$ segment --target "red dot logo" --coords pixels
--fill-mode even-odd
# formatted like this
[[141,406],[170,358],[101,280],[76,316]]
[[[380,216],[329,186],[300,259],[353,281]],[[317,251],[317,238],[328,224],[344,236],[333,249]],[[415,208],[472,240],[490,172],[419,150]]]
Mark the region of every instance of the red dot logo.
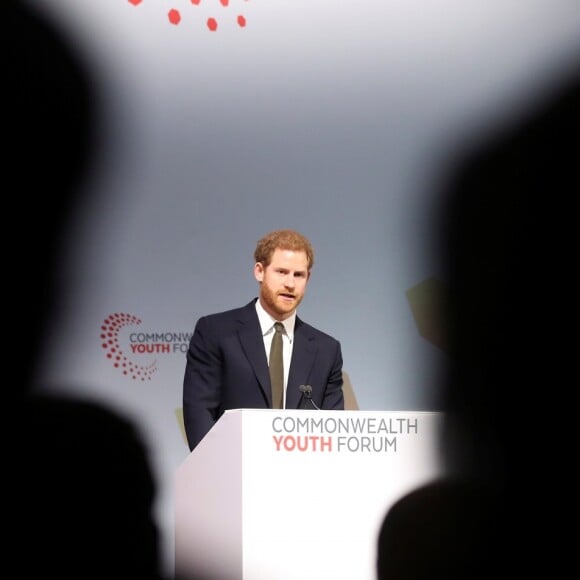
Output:
[[115,368],[122,372],[122,374],[134,380],[144,381],[151,380],[152,375],[156,373],[157,369],[157,363],[155,361],[149,365],[142,365],[136,363],[127,357],[120,343],[120,333],[123,328],[127,326],[140,325],[142,321],[137,317],[133,315],[125,313],[113,313],[105,318],[101,326],[99,337],[101,342],[101,346],[107,358]]
[[[220,23],[226,24],[233,23],[237,29],[244,29],[247,25],[246,15],[239,12],[240,5],[246,5],[250,0],[190,0],[189,5],[185,8],[179,9],[175,7],[171,7],[167,13],[167,20],[172,26],[177,26],[186,24],[201,27],[205,22],[205,28],[211,32],[216,32],[220,27]],[[126,0],[133,6],[143,8],[147,6],[144,0]],[[236,14],[231,14],[235,5],[236,7]]]
[[175,9],[171,9],[168,13],[168,19],[170,23],[174,25],[178,25],[179,24],[181,20],[181,16],[179,11]]

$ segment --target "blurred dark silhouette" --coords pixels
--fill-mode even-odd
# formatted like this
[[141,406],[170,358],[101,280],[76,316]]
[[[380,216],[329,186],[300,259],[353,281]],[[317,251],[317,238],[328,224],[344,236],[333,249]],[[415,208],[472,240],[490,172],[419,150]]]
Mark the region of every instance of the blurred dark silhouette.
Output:
[[440,451],[449,476],[408,493],[387,511],[379,534],[377,572],[379,580],[511,578],[526,578],[540,574],[552,578],[565,577],[575,554],[562,523],[576,503],[576,493],[571,491],[566,467],[574,461],[574,442],[578,437],[570,386],[577,381],[571,286],[577,263],[577,241],[571,238],[578,227],[575,206],[579,190],[580,71],[567,67],[512,120],[472,144],[450,169],[436,228],[448,292],[443,309],[450,355],[438,395],[445,415]]
[[493,521],[495,508],[490,491],[474,482],[458,480],[438,480],[409,492],[391,506],[381,528],[378,543],[377,577],[382,580],[460,579],[494,577],[495,569],[488,569],[490,542],[482,542],[481,530],[489,529]]
[[32,395],[18,419],[23,428],[19,496],[17,515],[18,545],[24,554],[16,569],[25,577],[90,578],[133,578],[162,579],[158,530],[152,513],[156,488],[147,452],[140,435],[128,420],[96,403],[55,396]]
[[3,6],[7,56],[6,61],[5,142],[8,159],[3,163],[11,210],[10,236],[6,238],[12,251],[6,253],[11,283],[5,286],[11,305],[18,306],[12,313],[15,320],[11,329],[14,333],[12,361],[26,390],[31,386],[42,346],[49,339],[54,316],[58,316],[59,306],[66,301],[65,288],[59,286],[61,279],[62,246],[71,216],[81,203],[85,186],[98,155],[96,140],[100,113],[97,88],[80,53],[75,50],[41,7],[19,0],[8,0]]
[[9,349],[12,371],[11,392],[16,391],[16,407],[8,409],[11,431],[16,442],[15,495],[8,492],[7,500],[17,499],[8,509],[13,515],[6,530],[13,541],[8,556],[15,574],[22,577],[89,578],[162,578],[158,532],[153,513],[156,487],[146,447],[136,427],[126,418],[95,402],[79,400],[33,388],[40,354],[45,341],[49,340],[60,306],[66,303],[65,287],[60,284],[62,246],[70,218],[77,205],[96,152],[95,141],[99,112],[96,87],[92,82],[85,62],[54,23],[30,3],[8,0],[2,3],[7,42],[6,123],[5,199],[10,198],[10,243],[5,244],[9,277],[5,277],[5,300],[11,315],[11,345]]

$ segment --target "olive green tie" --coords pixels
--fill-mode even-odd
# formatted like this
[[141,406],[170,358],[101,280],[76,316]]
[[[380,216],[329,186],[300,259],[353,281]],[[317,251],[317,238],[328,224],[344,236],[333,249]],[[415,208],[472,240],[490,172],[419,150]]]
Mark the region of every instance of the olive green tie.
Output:
[[272,393],[272,409],[283,409],[283,392],[284,382],[283,359],[283,324],[277,321],[274,326],[275,331],[271,345],[269,361],[269,369]]

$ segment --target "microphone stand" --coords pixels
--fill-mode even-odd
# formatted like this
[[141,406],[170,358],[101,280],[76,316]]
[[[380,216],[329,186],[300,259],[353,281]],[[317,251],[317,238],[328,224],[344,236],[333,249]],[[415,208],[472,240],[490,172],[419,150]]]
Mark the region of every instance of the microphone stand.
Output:
[[[308,401],[313,408],[317,410],[321,410],[315,403],[312,398],[312,387],[309,385],[300,385],[299,388],[302,394],[302,397]],[[301,408],[303,408],[302,405]]]

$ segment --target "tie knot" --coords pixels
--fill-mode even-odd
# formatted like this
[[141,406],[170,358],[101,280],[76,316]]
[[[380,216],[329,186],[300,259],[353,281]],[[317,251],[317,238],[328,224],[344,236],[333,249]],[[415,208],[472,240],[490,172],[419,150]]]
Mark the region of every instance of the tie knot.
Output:
[[276,333],[283,333],[284,327],[282,323],[280,322],[275,322],[274,327],[275,334]]

